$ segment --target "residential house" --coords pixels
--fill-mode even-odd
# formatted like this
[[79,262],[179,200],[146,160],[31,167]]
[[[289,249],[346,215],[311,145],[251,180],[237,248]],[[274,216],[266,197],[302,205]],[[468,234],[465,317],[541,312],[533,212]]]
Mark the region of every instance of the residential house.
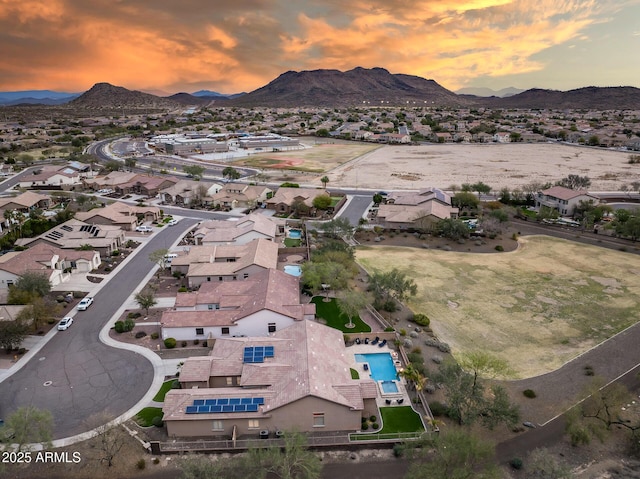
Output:
[[419,229],[425,231],[431,230],[436,223],[443,219],[458,217],[458,208],[452,206],[450,196],[438,188],[428,188],[415,193],[403,193],[390,195],[387,200],[387,204],[381,204],[378,209],[377,218],[379,225],[386,229]]
[[35,272],[44,274],[53,286],[68,280],[72,274],[88,272],[98,267],[101,263],[100,256],[97,251],[64,250],[44,243],[39,243],[26,250],[10,252],[0,256],[0,288],[7,288],[12,285],[23,275],[28,272]]
[[113,171],[106,175],[93,178],[87,178],[83,180],[84,185],[86,189],[90,189],[96,191],[102,189],[111,189],[115,191],[116,186],[128,183],[139,174],[130,172]]
[[201,222],[193,234],[196,244],[209,246],[229,244],[241,245],[246,244],[255,239],[262,238],[274,241],[276,236],[284,233],[284,224],[278,224],[276,219],[257,213],[253,213],[238,220],[211,220]]
[[121,249],[125,241],[125,237],[124,230],[118,226],[110,225],[89,224],[75,218],[67,221],[33,238],[21,238],[16,241],[16,245],[32,247],[37,244],[42,243],[51,245],[66,250],[70,249],[75,250],[87,245],[91,246],[92,250],[100,252],[101,257],[109,257],[115,251]]
[[314,216],[313,209],[314,211],[313,202],[316,197],[323,195],[328,195],[327,190],[311,188],[296,188],[280,187],[271,198],[266,201],[267,208],[274,210],[280,214],[290,214],[293,210],[293,206],[297,203],[301,203],[308,207],[311,212],[310,216]]
[[214,195],[222,189],[222,185],[217,183],[212,182],[189,180],[179,180],[178,182],[158,192],[163,203],[172,204],[179,206],[189,206],[204,203],[206,198]]
[[537,193],[535,208],[539,211],[542,206],[558,211],[561,216],[568,216],[573,215],[575,209],[581,201],[587,202],[591,201],[595,204],[599,204],[599,198],[595,195],[591,194],[584,190],[574,190],[560,186],[555,186]]
[[142,195],[146,197],[156,197],[160,191],[175,185],[179,181],[177,178],[168,176],[151,176],[144,174],[138,174],[126,182],[115,185],[115,192],[122,195],[133,194]]
[[360,431],[361,418],[380,414],[376,404],[377,384],[371,379],[352,379],[350,370],[354,357],[346,351],[342,332],[313,321],[300,321],[265,338],[231,338],[217,339],[208,357],[193,357],[187,359],[181,369],[180,382],[183,388],[170,390],[164,398],[163,417],[169,437],[254,437],[279,431],[320,432]]
[[152,206],[137,206],[119,202],[118,201],[101,208],[95,208],[87,212],[80,212],[76,213],[75,218],[86,223],[97,225],[112,225],[117,226],[126,231],[133,231],[139,222],[150,221],[156,221],[161,217],[160,208]]
[[13,211],[15,210],[27,214],[33,210],[38,209],[47,209],[52,205],[52,201],[51,197],[47,195],[43,195],[33,192],[28,191],[13,197],[0,198],[0,211],[4,212],[8,210]]
[[163,339],[170,337],[180,340],[206,339],[239,336],[265,336],[290,326],[295,322],[315,318],[315,304],[300,304],[299,278],[275,269],[265,269],[256,273],[243,281],[211,282],[203,282],[197,292],[178,293],[174,308],[163,312],[161,322]]
[[259,238],[242,245],[192,246],[186,255],[175,258],[170,265],[172,273],[179,272],[186,275],[190,288],[198,287],[205,282],[215,282],[245,280],[262,270],[277,267],[278,251],[278,245],[267,239]]
[[82,178],[86,175],[70,166],[50,165],[45,165],[39,170],[34,170],[34,174],[23,176],[18,184],[20,188],[30,189],[51,189],[55,188],[67,190],[71,190],[78,186],[82,185]]
[[249,185],[238,183],[228,183],[217,193],[212,198],[212,202],[213,206],[229,210],[236,208],[253,208],[262,205],[266,200],[272,196],[273,190],[265,186]]

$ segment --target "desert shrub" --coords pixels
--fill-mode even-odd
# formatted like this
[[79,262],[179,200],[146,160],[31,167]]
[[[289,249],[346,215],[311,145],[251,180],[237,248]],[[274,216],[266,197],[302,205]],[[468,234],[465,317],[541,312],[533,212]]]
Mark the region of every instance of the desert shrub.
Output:
[[177,343],[175,338],[167,338],[164,340],[164,344],[166,348],[170,349],[175,348],[176,344]]
[[504,251],[504,247],[501,245],[496,245],[494,249],[499,252],[500,252]]
[[137,469],[142,470],[144,470],[146,466],[146,462],[144,458],[142,458],[138,460],[136,464]]
[[407,355],[407,356],[410,363],[414,364],[418,363],[418,364],[423,362],[423,358],[421,354],[419,353],[412,352]]
[[536,394],[534,390],[530,389],[526,389],[523,391],[523,395],[528,398],[535,398],[536,396]]
[[114,326],[116,333],[122,333],[125,331],[125,327],[124,322],[120,321],[117,321]]
[[439,355],[436,355],[432,357],[432,361],[437,364],[441,364],[443,360],[443,357]]
[[173,277],[177,279],[180,279],[182,275],[182,273],[178,271],[174,271],[172,274]]
[[434,417],[443,416],[446,414],[447,409],[445,405],[438,401],[434,401],[429,403],[429,407]]
[[152,420],[152,424],[157,427],[162,427],[163,425],[163,421],[161,416],[155,416]]
[[111,254],[111,256],[119,256],[120,254],[119,250],[114,250]]
[[47,321],[48,324],[54,324],[56,320],[53,318],[49,318]]
[[181,387],[180,383],[178,379],[174,379],[171,385],[171,389],[181,389]]
[[413,321],[420,326],[424,327],[428,327],[430,324],[430,320],[427,315],[420,313],[413,315]]
[[159,338],[159,334],[157,332],[153,332],[153,334],[152,332],[150,336],[151,338],[151,339],[155,340]]
[[367,422],[369,420],[365,417],[361,417],[361,423],[363,424]]
[[392,332],[396,330],[394,328],[389,326],[390,327],[387,327],[383,330],[386,332]]
[[424,389],[424,391],[430,394],[434,394],[436,389],[434,385],[432,384],[427,384]]
[[184,341],[184,339],[181,343],[181,347],[183,347],[183,348],[187,346],[187,341]]
[[59,303],[65,302],[65,299],[63,295],[59,295],[56,297],[56,301]]
[[509,461],[510,466],[514,469],[518,470],[522,469],[523,465],[523,461],[519,458],[514,458]]
[[404,448],[405,447],[401,444],[394,444],[393,449],[393,455],[398,458],[403,456],[405,451]]
[[407,333],[406,329],[400,329],[399,334],[402,336],[406,336],[407,334]]
[[83,298],[86,294],[86,293],[79,291],[74,291],[72,294],[74,298],[78,299],[79,298]]
[[424,343],[426,346],[437,347],[439,343],[439,342],[437,339],[429,337],[430,338],[425,339]]
[[369,428],[369,427],[368,423],[364,422],[366,423],[362,423],[361,428],[364,432],[364,430],[368,430]]
[[450,353],[451,351],[451,350],[450,346],[446,343],[439,343],[438,346],[437,346],[440,351],[444,353]]
[[127,332],[132,331],[135,326],[135,321],[132,319],[130,318],[126,318],[124,322],[124,331]]
[[208,345],[207,341],[203,341],[202,345],[203,347],[207,347]]
[[146,336],[148,334],[144,331],[139,331],[135,333],[135,337],[136,339],[140,339]]
[[156,465],[160,463],[160,459],[158,457],[154,457],[152,460],[153,464],[157,464]]
[[200,339],[195,339],[193,342],[194,345],[198,345],[200,341],[198,340]]
[[178,290],[178,292],[187,292],[187,288],[185,286],[181,286]]

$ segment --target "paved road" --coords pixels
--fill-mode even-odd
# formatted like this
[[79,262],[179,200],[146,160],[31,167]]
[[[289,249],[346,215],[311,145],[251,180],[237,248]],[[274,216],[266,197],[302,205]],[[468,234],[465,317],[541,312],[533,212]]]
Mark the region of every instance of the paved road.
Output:
[[115,417],[129,410],[147,393],[153,380],[154,370],[151,363],[141,355],[130,351],[108,347],[99,341],[99,332],[134,290],[138,288],[154,265],[148,259],[149,252],[172,245],[186,229],[197,222],[192,219],[185,219],[176,227],[164,228],[136,253],[95,296],[94,303],[87,311],[81,312],[74,311],[75,322],[69,330],[57,332],[38,354],[21,369],[3,382],[0,388],[0,417],[5,417],[20,406],[31,405],[52,411],[54,419],[54,439],[67,437],[87,431],[86,419],[95,414],[105,412]]
[[361,218],[366,217],[367,210],[368,210],[372,203],[372,196],[370,195],[362,196],[364,195],[359,195],[355,196],[352,196],[351,200],[340,210],[336,217],[347,218],[352,226],[357,227]]

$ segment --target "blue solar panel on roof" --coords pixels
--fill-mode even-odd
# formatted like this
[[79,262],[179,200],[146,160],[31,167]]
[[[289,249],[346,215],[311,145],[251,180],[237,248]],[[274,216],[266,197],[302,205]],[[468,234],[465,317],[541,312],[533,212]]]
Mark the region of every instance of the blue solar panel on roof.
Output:
[[186,409],[186,413],[189,414],[197,413],[197,406],[187,406]]
[[260,405],[264,404],[264,398],[262,397],[256,397],[252,399],[253,404],[257,404]]
[[205,400],[201,399],[197,399],[193,401],[193,405],[198,406],[204,405],[205,404]]
[[247,407],[246,408],[247,412],[257,412],[258,410],[258,404],[249,404],[245,406]]
[[245,405],[238,404],[233,406],[233,411],[236,412],[245,412],[246,410],[246,405]]
[[210,411],[210,406],[202,405],[201,406],[197,406],[198,413],[209,413]]
[[222,411],[222,406],[220,405],[215,405],[210,407],[212,413],[217,413]]
[[258,346],[254,347],[254,353],[257,352],[262,352],[264,351],[264,347],[262,346]]
[[233,410],[234,406],[230,405],[223,405],[222,408],[222,412],[233,412]]
[[218,405],[227,405],[229,400],[226,398],[219,398],[217,402],[218,402]]
[[274,357],[274,347],[272,346],[266,346],[264,352],[264,356],[267,357]]
[[252,399],[250,398],[241,398],[241,404],[250,404],[252,403]]
[[216,405],[217,403],[217,399],[209,399],[205,400],[205,405]]
[[233,405],[237,405],[242,403],[241,402],[240,398],[230,398],[229,400],[229,404]]

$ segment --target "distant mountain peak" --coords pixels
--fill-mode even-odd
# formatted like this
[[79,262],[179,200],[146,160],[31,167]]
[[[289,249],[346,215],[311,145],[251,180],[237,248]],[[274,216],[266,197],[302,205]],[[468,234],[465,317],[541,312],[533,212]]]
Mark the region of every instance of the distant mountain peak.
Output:
[[104,82],[98,82],[86,92],[77,98],[70,102],[70,105],[84,108],[107,109],[111,108],[146,109],[163,109],[175,107],[179,105],[177,102],[146,93],[129,90],[123,87],[117,86]]

